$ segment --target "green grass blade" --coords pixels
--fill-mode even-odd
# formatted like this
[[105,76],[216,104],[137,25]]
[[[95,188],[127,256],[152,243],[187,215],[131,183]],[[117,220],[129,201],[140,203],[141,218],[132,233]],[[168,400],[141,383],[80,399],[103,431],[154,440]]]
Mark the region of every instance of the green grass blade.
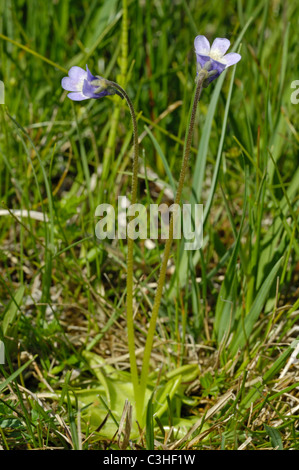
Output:
[[243,348],[246,343],[263,308],[267,299],[270,289],[273,283],[277,276],[283,260],[283,256],[274,266],[269,274],[258,292],[250,310],[246,316],[244,320],[244,327],[241,321],[230,345],[230,349],[231,355],[236,354],[239,348]]

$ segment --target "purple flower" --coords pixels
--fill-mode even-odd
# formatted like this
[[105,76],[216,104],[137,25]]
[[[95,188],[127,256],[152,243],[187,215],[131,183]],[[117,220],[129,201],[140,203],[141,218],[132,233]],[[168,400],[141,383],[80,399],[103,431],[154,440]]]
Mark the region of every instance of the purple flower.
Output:
[[72,66],[68,73],[68,77],[64,77],[61,82],[62,88],[66,90],[72,92],[67,95],[71,100],[76,101],[80,101],[93,98],[98,99],[108,95],[112,95],[116,93],[121,97],[122,97],[120,93],[108,84],[111,83],[99,76],[93,76],[86,65],[86,71],[78,66]]
[[225,38],[216,38],[211,47],[207,37],[200,35],[195,38],[194,44],[198,67],[197,74],[203,69],[207,72],[207,77],[204,83],[205,88],[211,81],[216,79],[226,68],[237,63],[241,59],[241,55],[237,53],[229,53],[225,55],[226,52],[230,46],[230,41]]

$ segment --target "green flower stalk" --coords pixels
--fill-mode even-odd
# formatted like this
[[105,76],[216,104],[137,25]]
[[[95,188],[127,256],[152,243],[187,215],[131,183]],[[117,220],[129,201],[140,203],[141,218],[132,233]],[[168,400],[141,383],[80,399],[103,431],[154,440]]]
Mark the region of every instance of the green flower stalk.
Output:
[[[184,183],[185,175],[187,170],[197,107],[203,87],[204,89],[223,72],[228,67],[238,62],[241,58],[240,54],[234,53],[225,54],[230,45],[230,41],[225,38],[215,38],[211,48],[209,42],[205,36],[196,36],[194,43],[197,62],[196,88],[192,108],[189,126],[187,131],[181,169],[175,201],[175,208],[180,202]],[[173,240],[173,226],[174,214],[172,213],[170,222],[169,233],[169,237],[166,242],[161,266],[158,281],[146,343],[143,360],[140,383],[140,394],[141,408],[143,408],[148,375],[149,371],[150,358],[152,349],[155,331],[163,290],[166,275],[167,265]]]
[[[167,265],[173,240],[173,225],[174,215],[172,212],[169,228],[169,236],[166,242],[161,266],[159,274],[158,282],[150,322],[144,353],[140,384],[140,400],[142,401],[141,408],[143,408],[148,374],[149,372],[149,366],[155,331],[163,290],[166,275]],[[188,167],[188,160],[189,158],[195,121],[197,106],[202,91],[203,85],[208,75],[208,71],[204,70],[198,74],[196,87],[191,114],[189,127],[187,133],[181,169],[175,201],[175,207],[180,203],[184,182],[186,171]]]
[[[110,95],[117,94],[127,102],[131,115],[133,130],[133,169],[131,199],[131,204],[135,204],[137,199],[138,173],[138,156],[139,152],[138,135],[136,116],[132,102],[126,92],[119,84],[105,79],[99,76],[93,76],[86,65],[86,72],[82,68],[75,66],[69,70],[69,76],[63,78],[61,83],[63,88],[70,92],[67,97],[75,101],[80,101],[92,98],[97,99]],[[127,257],[127,319],[128,343],[131,373],[138,420],[141,419],[141,412],[138,404],[139,388],[138,373],[135,352],[134,330],[133,309],[133,250],[134,240],[132,234],[130,234],[130,224],[128,230]]]
[[[139,394],[139,388],[138,373],[135,352],[134,329],[133,295],[134,282],[133,281],[133,256],[134,240],[131,231],[131,226],[129,223],[128,230],[127,255],[127,292],[126,307],[127,311],[126,315],[127,321],[128,343],[130,362],[131,374],[134,391],[134,395],[136,406],[136,410],[137,420],[140,422],[142,412],[139,406],[140,402],[138,398]],[[133,128],[133,169],[131,195],[131,205],[135,204],[137,200],[138,178],[138,160],[139,154],[138,133],[136,117],[133,105],[127,93],[116,83],[108,81],[108,84],[121,94],[126,101],[130,110]]]

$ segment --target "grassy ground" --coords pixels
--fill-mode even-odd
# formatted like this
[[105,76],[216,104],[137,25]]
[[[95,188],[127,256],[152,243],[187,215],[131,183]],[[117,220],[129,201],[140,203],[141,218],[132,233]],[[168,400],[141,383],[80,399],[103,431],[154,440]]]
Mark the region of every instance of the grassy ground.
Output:
[[[299,398],[298,341],[299,278],[298,209],[299,170],[298,165],[298,105],[291,103],[291,83],[298,78],[298,3],[289,1],[232,1],[108,0],[76,1],[8,0],[0,3],[0,78],[5,84],[5,105],[0,105],[0,338],[5,345],[6,361],[0,368],[0,443],[3,449],[70,448],[97,449],[141,448],[154,449],[298,449]],[[148,385],[148,409],[143,429],[135,425],[126,333],[126,240],[98,241],[95,236],[95,209],[101,201],[115,205],[118,196],[130,195],[132,134],[129,111],[118,97],[74,103],[67,99],[59,83],[73,64],[85,67],[123,85],[134,102],[138,117],[141,152],[138,202],[172,202],[172,189],[177,182],[196,69],[193,41],[198,33],[210,38],[227,37],[243,57],[240,63],[204,90],[199,107],[183,199],[204,204],[204,248],[186,253],[182,243],[175,242],[158,322]],[[136,356],[140,367],[164,242],[156,241],[150,246],[143,239],[134,245]],[[47,221],[18,216],[19,209],[46,215]]]

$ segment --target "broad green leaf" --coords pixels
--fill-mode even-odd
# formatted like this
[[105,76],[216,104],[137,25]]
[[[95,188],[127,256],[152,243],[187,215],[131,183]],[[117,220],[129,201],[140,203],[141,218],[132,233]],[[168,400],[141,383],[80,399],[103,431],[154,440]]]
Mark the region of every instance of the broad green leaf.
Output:
[[277,429],[271,426],[264,424],[265,430],[267,434],[270,438],[271,443],[273,447],[273,448],[281,450],[283,450],[283,445],[280,433],[279,432]]

